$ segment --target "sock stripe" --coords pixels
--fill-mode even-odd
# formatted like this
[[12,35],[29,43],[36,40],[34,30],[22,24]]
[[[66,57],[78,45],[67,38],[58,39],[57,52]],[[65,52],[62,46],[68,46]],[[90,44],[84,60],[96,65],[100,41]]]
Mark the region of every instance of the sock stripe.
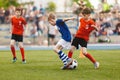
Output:
[[70,59],[68,57],[64,52],[60,51],[58,53],[59,57],[62,61],[65,66],[67,63],[67,61],[66,60]]
[[68,63],[66,62],[62,63],[65,65]]
[[61,59],[64,55],[62,52],[60,55],[60,57]]
[[64,64],[66,61],[67,60],[63,60]]
[[63,57],[64,55],[64,53],[60,53],[62,54],[59,56]]
[[70,58],[66,57],[65,60],[68,60]]
[[63,55],[65,56],[60,59],[65,60],[67,56]]
[[66,60],[70,59],[68,58],[68,56]]
[[62,51],[59,51],[58,54],[61,55]]

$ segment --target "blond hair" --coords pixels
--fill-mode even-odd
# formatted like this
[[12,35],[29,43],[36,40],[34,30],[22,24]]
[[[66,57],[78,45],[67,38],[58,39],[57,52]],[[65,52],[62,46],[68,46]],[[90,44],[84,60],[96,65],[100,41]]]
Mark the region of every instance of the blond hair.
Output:
[[54,13],[52,12],[50,12],[48,16],[48,21],[52,19],[55,19],[56,18]]

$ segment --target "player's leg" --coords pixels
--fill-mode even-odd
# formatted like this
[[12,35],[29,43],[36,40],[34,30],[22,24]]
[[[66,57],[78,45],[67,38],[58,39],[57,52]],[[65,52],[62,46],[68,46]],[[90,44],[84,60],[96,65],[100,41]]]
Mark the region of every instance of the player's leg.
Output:
[[13,63],[16,62],[17,58],[16,57],[15,44],[15,40],[13,39],[11,39],[10,43],[10,47],[13,57],[12,63],[13,61]]
[[79,42],[79,40],[76,36],[73,40],[71,45],[72,45],[68,53],[68,57],[71,58],[72,58],[72,57],[74,50],[78,49],[79,47],[78,48]]
[[49,34],[48,34],[50,45],[54,45],[55,43],[55,35]]
[[61,50],[65,47],[62,45],[65,45],[65,42],[67,44],[62,38],[56,45],[54,48],[54,50],[59,56],[59,57],[62,61],[64,65],[64,68],[68,68],[66,67],[70,65],[70,63],[72,63],[72,59],[71,58],[67,58],[69,57]]
[[82,53],[93,63],[97,62],[96,61],[87,51],[86,47],[81,47]]
[[18,45],[19,46],[22,58],[22,63],[26,63],[25,57],[25,53],[23,43],[23,36],[22,35],[18,35],[17,37]]
[[72,58],[73,53],[76,48],[75,46],[71,46],[71,47],[68,53],[68,57],[71,58]]
[[81,47],[82,52],[94,65],[95,69],[99,68],[99,62],[97,62],[93,56],[87,52],[87,48],[85,47]]
[[67,60],[70,59],[68,57],[62,50],[63,47],[60,45],[56,45],[58,46],[55,46],[53,50],[59,55],[59,57],[62,61],[65,66],[67,64]]
[[54,45],[55,43],[55,38],[53,37],[49,40],[51,41],[51,45]]
[[20,50],[22,58],[22,63],[26,63],[25,56],[25,50],[24,52],[23,42],[18,42],[18,43]]
[[43,32],[40,30],[36,31],[38,32],[38,44],[41,45],[43,44],[43,35],[42,37]]
[[81,49],[83,54],[84,55],[93,63],[97,62],[96,61],[87,51],[87,41],[81,38],[79,38],[79,44],[81,45]]

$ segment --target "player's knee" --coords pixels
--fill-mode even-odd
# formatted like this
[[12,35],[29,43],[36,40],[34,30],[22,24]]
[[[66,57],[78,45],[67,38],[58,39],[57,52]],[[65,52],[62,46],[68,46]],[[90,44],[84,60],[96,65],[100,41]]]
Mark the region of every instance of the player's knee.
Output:
[[55,46],[53,49],[54,52],[57,52],[57,48]]
[[13,47],[15,45],[12,43],[11,42],[10,47]]
[[82,52],[85,56],[87,54],[87,50],[86,49],[82,49]]
[[82,52],[84,56],[85,54],[86,56],[87,52]]
[[23,45],[21,44],[17,45],[20,47],[18,48],[23,48]]
[[77,48],[73,46],[72,46],[70,50],[70,52],[75,52],[73,51]]
[[87,51],[86,50],[82,50],[82,54],[85,55],[87,54]]
[[73,50],[71,49],[68,51],[71,53],[73,53]]

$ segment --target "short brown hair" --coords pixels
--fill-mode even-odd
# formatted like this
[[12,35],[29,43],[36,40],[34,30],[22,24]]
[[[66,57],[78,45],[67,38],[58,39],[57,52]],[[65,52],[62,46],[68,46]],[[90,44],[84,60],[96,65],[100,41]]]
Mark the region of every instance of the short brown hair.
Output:
[[55,19],[56,18],[54,13],[52,12],[50,12],[48,16],[48,21],[51,19]]
[[16,8],[15,11],[20,11],[21,12],[21,16],[23,12],[23,9],[21,8]]
[[91,9],[90,8],[86,8],[82,10],[82,14],[91,14]]
[[15,11],[22,11],[22,8],[16,8]]

